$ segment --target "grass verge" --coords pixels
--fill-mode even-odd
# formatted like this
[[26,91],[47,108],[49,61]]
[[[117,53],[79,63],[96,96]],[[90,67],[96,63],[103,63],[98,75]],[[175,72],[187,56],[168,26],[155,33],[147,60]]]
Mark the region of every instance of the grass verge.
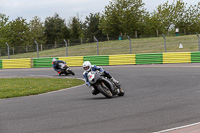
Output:
[[[174,36],[170,37],[166,36],[166,52],[185,52],[198,51],[198,40],[197,35],[186,35],[184,36]],[[145,38],[131,39],[131,50],[133,54],[148,53],[161,53],[165,52],[164,41],[163,37],[154,37],[150,38]],[[125,54],[130,54],[130,43],[128,39],[124,40],[117,40],[100,42],[98,43],[99,49],[99,55],[104,55]],[[70,45],[67,47],[68,52],[68,56],[82,56],[93,55],[97,55],[97,43],[89,43],[87,44],[78,45],[70,46]],[[46,50],[39,51],[39,57],[66,57],[66,47],[61,47],[63,48],[58,48],[54,49]],[[37,58],[37,52],[33,52],[21,54],[14,54],[13,56],[13,52],[10,53],[10,57],[11,59],[20,58]],[[0,59],[6,59],[9,57],[7,56],[0,56]],[[179,48],[180,42],[183,46],[183,48]]]
[[84,81],[77,79],[64,79],[58,78],[60,79],[54,78],[1,78],[0,81],[0,99],[1,99],[24,96],[35,95],[52,91],[54,91],[58,90],[75,86],[80,85],[84,83]]

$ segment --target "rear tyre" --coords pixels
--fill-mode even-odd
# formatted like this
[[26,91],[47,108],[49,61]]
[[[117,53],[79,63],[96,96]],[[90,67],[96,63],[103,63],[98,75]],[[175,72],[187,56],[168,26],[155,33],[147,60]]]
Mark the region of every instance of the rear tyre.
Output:
[[73,75],[75,75],[75,74],[72,70],[68,70],[69,73]]
[[66,77],[69,73],[65,72]]

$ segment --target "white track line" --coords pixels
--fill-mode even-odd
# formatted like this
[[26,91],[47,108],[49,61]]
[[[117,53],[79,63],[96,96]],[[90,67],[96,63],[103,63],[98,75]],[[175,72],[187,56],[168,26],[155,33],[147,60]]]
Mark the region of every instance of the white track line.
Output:
[[[77,88],[81,86],[86,85],[84,84],[76,86],[73,87],[67,88],[66,88],[55,91],[48,92],[40,94],[37,95],[45,95],[58,92],[63,91],[69,90],[75,88]],[[30,94],[30,96],[31,96],[31,95]]]
[[171,131],[175,130],[189,127],[194,126],[200,124],[200,122],[192,124],[191,124],[179,127],[169,129],[156,132],[152,132],[155,133],[162,133]]

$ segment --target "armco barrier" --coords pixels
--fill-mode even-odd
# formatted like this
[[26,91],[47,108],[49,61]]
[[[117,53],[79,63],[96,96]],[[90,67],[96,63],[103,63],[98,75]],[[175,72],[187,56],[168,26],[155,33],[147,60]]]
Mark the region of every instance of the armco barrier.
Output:
[[18,68],[31,68],[31,58],[24,58],[22,59],[3,59],[2,62],[2,69]]
[[200,52],[191,52],[191,63],[199,63],[200,61]]
[[[89,56],[84,56],[64,57],[56,57],[56,59],[62,60],[66,62],[70,66],[82,66],[83,61],[90,61],[92,65],[93,64],[101,66],[102,65],[127,65],[148,64],[158,64],[179,63],[195,63],[199,62],[200,64],[200,52],[176,52],[172,53],[159,53],[139,54],[129,54],[113,55],[109,55]],[[52,61],[53,57],[49,58],[33,58],[32,61],[33,64],[31,65],[31,60],[30,58],[20,59],[4,59],[0,60],[0,69],[15,68],[28,68],[32,67],[36,68],[45,67],[52,67]]]
[[189,52],[178,52],[176,53],[163,53],[163,64],[168,63],[191,63],[191,53]]
[[57,59],[62,60],[68,63],[66,64],[69,66],[82,66],[83,62],[83,57],[82,56],[79,56],[75,57],[60,57]]
[[163,62],[163,58],[162,53],[151,53],[149,54],[136,54],[136,64],[162,64]]
[[110,55],[109,58],[109,65],[131,65],[136,64],[135,61],[135,54],[126,54],[122,55]]
[[[52,67],[52,59],[54,58],[33,58],[33,66],[34,68],[47,67]],[[57,57],[56,59],[58,59]]]
[[89,61],[92,63],[90,64],[101,65],[109,65],[109,56],[105,55],[100,55],[102,56],[84,56],[83,58],[83,62],[85,61]]

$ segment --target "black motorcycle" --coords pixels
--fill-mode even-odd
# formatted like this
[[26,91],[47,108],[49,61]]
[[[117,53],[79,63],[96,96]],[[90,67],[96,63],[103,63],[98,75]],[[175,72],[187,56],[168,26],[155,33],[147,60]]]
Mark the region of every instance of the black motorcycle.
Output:
[[105,77],[98,71],[92,71],[88,73],[88,78],[90,85],[94,87],[96,89],[102,94],[106,97],[109,98],[111,98],[117,95],[119,96],[123,96],[125,93],[125,92],[122,88],[120,84],[116,84],[111,81],[111,80],[106,77]]
[[61,70],[62,71],[58,72],[61,77],[62,74],[69,75],[67,74],[75,75],[75,74],[71,69],[70,67],[65,64],[61,63],[59,63],[59,68],[60,66]]

